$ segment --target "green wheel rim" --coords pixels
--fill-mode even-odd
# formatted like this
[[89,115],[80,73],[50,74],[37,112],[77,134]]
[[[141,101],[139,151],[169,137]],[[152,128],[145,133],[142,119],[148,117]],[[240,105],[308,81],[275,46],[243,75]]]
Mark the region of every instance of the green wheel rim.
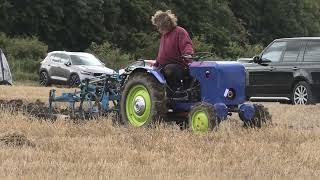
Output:
[[140,127],[144,125],[148,120],[151,113],[151,97],[147,89],[142,85],[136,85],[130,90],[126,99],[126,112],[128,119],[129,122],[135,127]]
[[209,128],[209,119],[206,112],[202,110],[199,110],[194,113],[193,112],[192,119],[192,125],[191,125],[193,132],[199,132],[201,133],[208,132]]

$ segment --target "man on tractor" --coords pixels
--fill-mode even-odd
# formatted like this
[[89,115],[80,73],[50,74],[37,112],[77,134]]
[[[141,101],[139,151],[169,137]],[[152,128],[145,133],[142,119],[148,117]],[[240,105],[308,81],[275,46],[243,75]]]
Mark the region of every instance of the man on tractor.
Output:
[[[121,117],[119,123],[126,126],[143,127],[153,127],[162,121],[175,122],[182,128],[187,128],[195,132],[206,132],[215,128],[221,121],[226,120],[228,116],[234,112],[238,113],[241,120],[247,124],[254,127],[259,127],[271,119],[270,114],[264,106],[260,105],[245,103],[245,69],[242,64],[235,62],[227,62],[210,60],[202,61],[208,55],[212,53],[194,53],[191,40],[186,30],[181,27],[177,26],[177,17],[169,11],[158,11],[153,15],[151,20],[161,34],[160,45],[157,59],[154,66],[150,65],[149,62],[144,60],[127,67],[126,72],[122,74],[120,104],[120,113]],[[194,62],[187,62],[192,59]]]
[[164,11],[158,11],[151,17],[152,24],[156,26],[157,30],[161,33],[160,45],[155,65],[158,68],[162,71],[166,79],[169,86],[174,91],[181,89],[183,77],[188,74],[188,61],[185,60],[186,57],[190,57],[194,52],[192,45],[192,41],[189,36],[188,32],[183,28],[177,25],[177,18],[170,10]]

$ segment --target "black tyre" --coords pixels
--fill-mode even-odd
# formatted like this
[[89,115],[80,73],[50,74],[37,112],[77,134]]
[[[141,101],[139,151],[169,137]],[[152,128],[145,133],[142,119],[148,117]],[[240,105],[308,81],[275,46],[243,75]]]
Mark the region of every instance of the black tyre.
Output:
[[137,127],[152,127],[157,124],[166,116],[167,112],[167,103],[165,93],[165,87],[158,82],[153,76],[147,73],[142,72],[138,72],[130,75],[124,86],[120,102],[120,110],[121,120],[120,124],[132,126]]
[[217,126],[218,126],[220,122],[217,115],[216,111],[213,105],[205,102],[201,102],[194,105],[189,113],[188,124],[189,129],[194,132],[199,133],[207,132],[212,130]]
[[81,82],[80,83],[80,79],[79,75],[75,74],[73,74],[69,77],[68,84],[70,87],[78,87],[79,86]]
[[45,71],[41,71],[39,75],[39,82],[41,86],[49,86],[50,84],[50,78],[47,72]]
[[[252,120],[248,122],[244,121],[245,122],[245,126],[255,128],[253,127],[261,128],[265,123],[265,125],[271,123],[272,119],[272,117],[267,108],[260,104],[254,104],[255,110],[256,110],[254,118]],[[242,119],[241,116],[240,118]]]
[[313,104],[315,103],[313,97],[310,85],[306,82],[304,81],[300,81],[302,82],[299,82],[294,86],[292,94],[292,103],[295,105],[304,105]]
[[11,84],[7,81],[0,81],[0,85],[5,85],[12,86],[12,84]]

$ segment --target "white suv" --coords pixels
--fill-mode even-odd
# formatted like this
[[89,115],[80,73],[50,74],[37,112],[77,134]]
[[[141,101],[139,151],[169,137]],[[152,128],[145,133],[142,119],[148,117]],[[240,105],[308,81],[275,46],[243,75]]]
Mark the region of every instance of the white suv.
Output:
[[46,58],[42,61],[39,73],[40,85],[45,86],[55,83],[63,84],[67,84],[72,87],[79,85],[81,81],[87,78],[91,79],[95,79],[99,78],[102,74],[112,74],[116,72],[111,69],[106,67],[100,60],[93,55],[88,53],[78,52],[55,51],[48,53]]

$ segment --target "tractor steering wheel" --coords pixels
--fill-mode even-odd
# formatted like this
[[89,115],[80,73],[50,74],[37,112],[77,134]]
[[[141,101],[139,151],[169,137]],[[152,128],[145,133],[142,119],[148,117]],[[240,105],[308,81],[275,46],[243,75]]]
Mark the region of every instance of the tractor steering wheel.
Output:
[[208,57],[214,56],[213,55],[213,53],[207,52],[197,52],[190,56],[191,55],[183,55],[182,58],[183,60],[187,61],[189,60],[196,61],[196,62],[204,59]]

